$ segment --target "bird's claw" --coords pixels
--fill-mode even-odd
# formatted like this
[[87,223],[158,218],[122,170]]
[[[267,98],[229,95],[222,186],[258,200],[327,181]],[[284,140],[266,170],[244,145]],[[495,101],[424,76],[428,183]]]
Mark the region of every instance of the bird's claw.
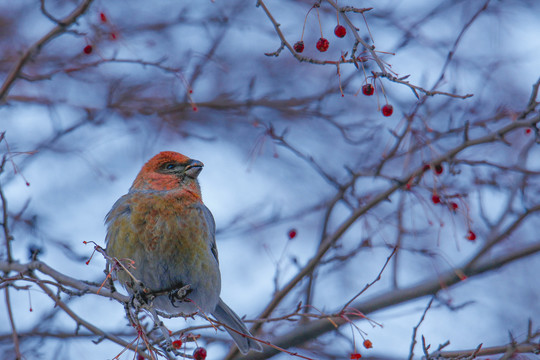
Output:
[[189,293],[191,293],[191,285],[187,284],[178,289],[175,289],[169,292],[168,296],[173,306],[176,301],[184,301]]
[[136,308],[141,308],[143,307],[151,304],[154,297],[151,292],[147,289],[146,289],[142,283],[139,283],[137,287],[134,290],[130,300],[132,306]]

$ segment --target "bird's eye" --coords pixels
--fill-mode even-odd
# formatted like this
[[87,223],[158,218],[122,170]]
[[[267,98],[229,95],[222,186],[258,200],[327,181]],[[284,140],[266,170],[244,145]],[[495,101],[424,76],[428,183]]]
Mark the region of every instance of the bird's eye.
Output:
[[166,170],[167,168],[169,170],[174,168],[174,164],[167,164],[166,166]]

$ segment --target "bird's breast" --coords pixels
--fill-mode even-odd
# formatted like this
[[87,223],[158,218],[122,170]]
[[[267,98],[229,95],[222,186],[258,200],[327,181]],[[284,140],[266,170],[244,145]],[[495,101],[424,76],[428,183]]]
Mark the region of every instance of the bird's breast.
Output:
[[146,287],[156,291],[187,285],[206,291],[220,291],[220,277],[217,260],[212,253],[213,230],[202,210],[204,206],[199,200],[188,193],[182,196],[165,196],[159,193],[131,193],[117,208],[113,207],[108,217],[108,255],[120,258],[128,258],[134,261],[133,275],[143,282]]

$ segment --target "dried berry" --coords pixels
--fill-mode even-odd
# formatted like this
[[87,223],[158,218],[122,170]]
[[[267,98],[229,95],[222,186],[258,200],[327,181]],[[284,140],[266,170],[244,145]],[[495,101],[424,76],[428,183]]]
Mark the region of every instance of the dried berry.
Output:
[[201,347],[198,347],[194,350],[193,357],[196,360],[205,360],[207,355],[207,352],[205,348]]
[[374,94],[374,86],[371,84],[366,84],[362,86],[362,93],[367,96],[370,96]]
[[298,53],[302,53],[304,50],[304,43],[303,41],[299,41],[295,43],[293,47],[296,52]]
[[321,37],[317,42],[316,47],[320,52],[324,52],[328,50],[329,46],[329,41],[326,39]]

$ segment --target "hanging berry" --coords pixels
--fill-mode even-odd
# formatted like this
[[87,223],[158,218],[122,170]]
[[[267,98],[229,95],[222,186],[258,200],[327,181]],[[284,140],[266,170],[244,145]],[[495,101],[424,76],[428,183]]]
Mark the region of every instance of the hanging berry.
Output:
[[367,96],[370,96],[374,94],[374,86],[371,84],[366,84],[362,86],[362,93]]
[[386,117],[388,117],[392,115],[393,113],[393,106],[389,104],[387,104],[383,106],[381,110],[382,110],[382,114]]
[[205,360],[207,355],[207,352],[205,348],[201,347],[198,347],[194,350],[193,357],[196,360]]
[[334,33],[337,37],[342,38],[346,35],[346,28],[342,25],[339,24],[335,27],[334,32]]
[[321,37],[317,42],[316,44],[316,48],[321,52],[325,52],[328,50],[329,46],[329,41],[325,38]]

